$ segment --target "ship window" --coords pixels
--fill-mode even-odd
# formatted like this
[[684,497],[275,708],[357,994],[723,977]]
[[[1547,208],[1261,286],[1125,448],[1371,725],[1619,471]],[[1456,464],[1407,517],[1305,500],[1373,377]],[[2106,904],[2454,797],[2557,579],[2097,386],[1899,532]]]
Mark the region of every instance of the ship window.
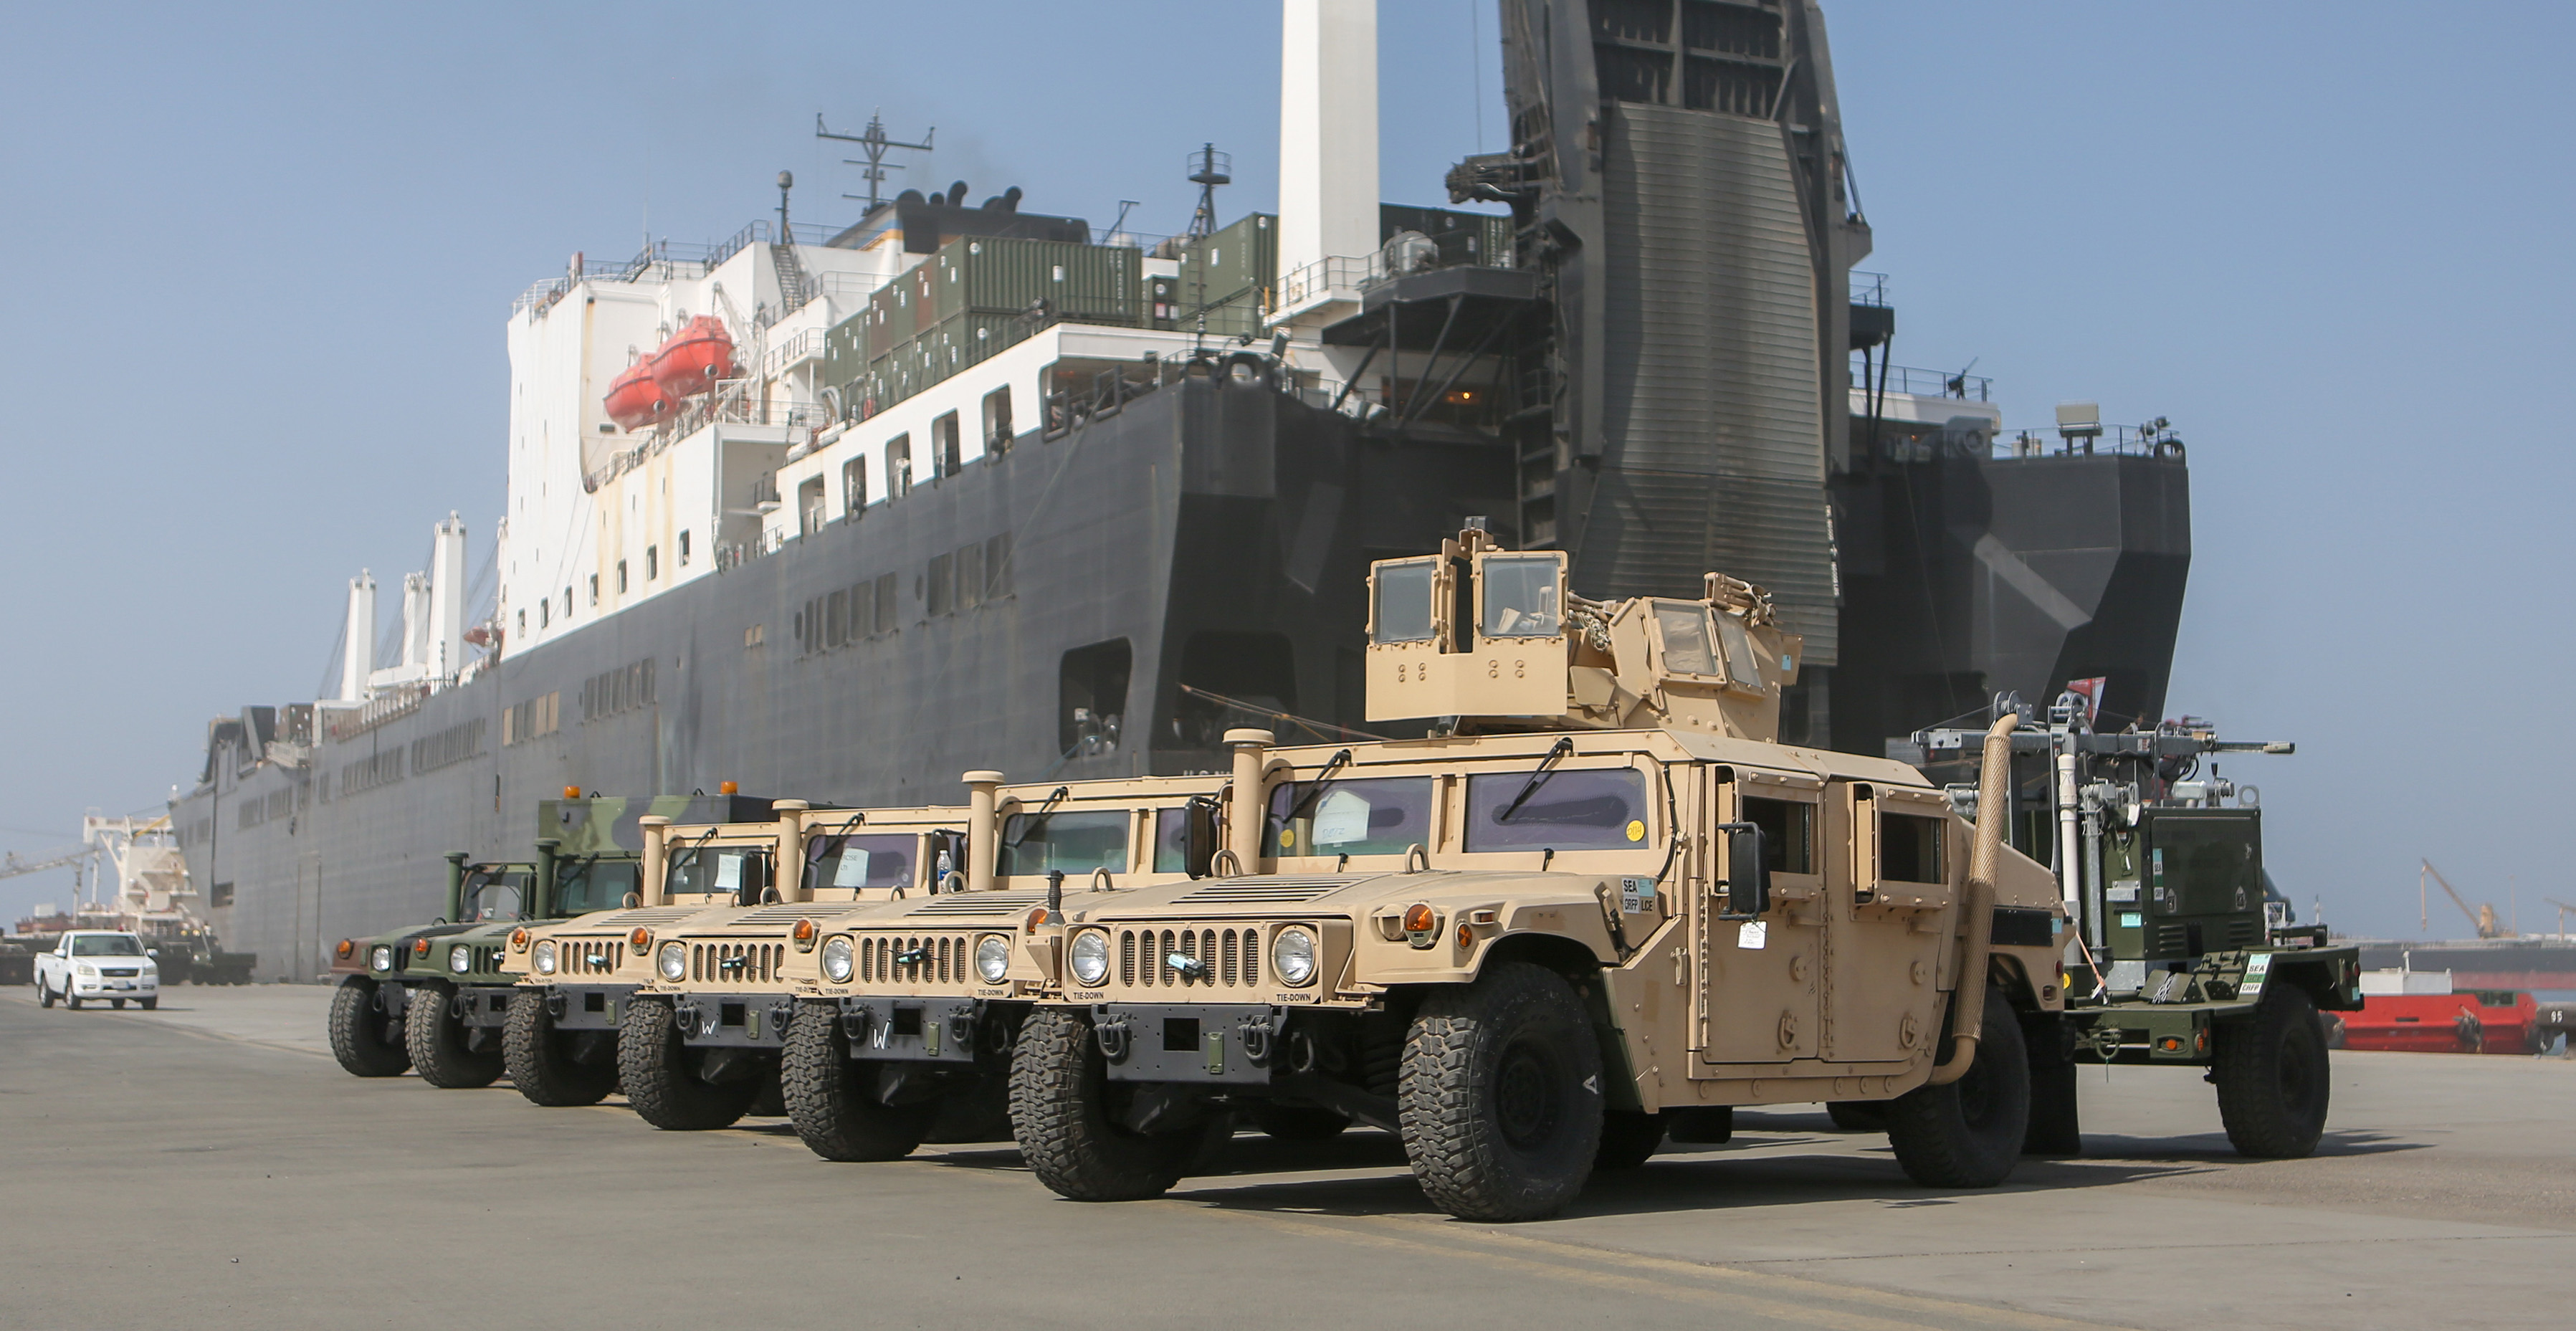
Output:
[[938,416],[933,422],[934,460],[937,476],[952,476],[961,472],[963,463],[959,415],[953,411]]
[[1004,532],[985,541],[985,572],[986,600],[996,599],[1009,595],[1012,590],[1011,562],[1012,538],[1010,533]]
[[843,465],[842,472],[845,515],[854,518],[860,515],[868,504],[868,492],[863,458],[854,458]]
[[834,591],[825,599],[824,630],[825,647],[836,648],[843,646],[847,638],[847,626],[848,594],[844,591]]
[[893,498],[907,494],[912,486],[913,476],[909,433],[897,435],[886,445],[885,456],[888,497]]
[[1742,620],[1732,613],[1718,612],[1714,616],[1725,657],[1724,665],[1730,682],[1737,687],[1759,691],[1764,685],[1751,638]]
[[1933,817],[1890,812],[1880,816],[1878,843],[1878,878],[1911,883],[1939,883],[1944,881],[1942,821]]
[[1282,856],[1400,854],[1416,843],[1429,844],[1433,783],[1428,776],[1285,783],[1274,790],[1266,819],[1265,842],[1271,853]]
[[599,603],[599,579],[597,574],[589,575],[587,583],[590,603],[595,606]]
[[1059,678],[1059,753],[1070,753],[1090,739],[1102,741],[1093,751],[1105,751],[1115,747],[1117,728],[1123,716],[1132,672],[1132,650],[1128,640],[1120,638],[1067,651],[1061,659]]
[[1546,849],[1562,851],[1643,848],[1647,843],[1647,789],[1643,774],[1632,767],[1602,770],[1505,771],[1470,776],[1468,790],[1469,816],[1464,846],[1469,852]]
[[982,404],[984,448],[988,454],[998,455],[1008,451],[1014,438],[1010,389],[1007,384],[983,396]]
[[798,507],[800,535],[810,536],[820,531],[825,521],[825,479],[819,475],[800,482],[798,486]]
[[1489,637],[1553,637],[1559,633],[1558,587],[1560,563],[1555,555],[1519,555],[1487,558],[1482,565],[1482,635]]
[[691,549],[690,531],[684,530],[678,534],[678,561],[680,566],[684,567],[689,564]]
[[984,562],[984,545],[979,541],[962,546],[956,553],[957,600],[961,609],[972,608],[981,604],[986,590]]
[[235,886],[234,882],[218,882],[213,885],[209,904],[216,908],[230,907],[234,902]]
[[562,594],[564,608],[562,612],[569,621],[572,614],[573,604],[572,588],[564,587]]
[[645,554],[645,575],[648,581],[658,578],[658,546],[648,545]]
[[874,601],[875,631],[879,633],[891,632],[896,626],[898,610],[896,574],[886,573],[876,579]]
[[551,599],[539,603],[539,627],[544,628],[550,623]]
[[1754,823],[1763,830],[1767,865],[1775,873],[1804,874],[1814,873],[1813,841],[1815,806],[1807,802],[1747,797],[1741,801],[1743,821]]
[[1371,575],[1374,602],[1372,620],[1373,641],[1381,643],[1424,641],[1434,636],[1433,594],[1436,564],[1430,558],[1378,564]]
[[1662,669],[1665,674],[1715,675],[1720,672],[1710,643],[1706,608],[1696,603],[1656,602],[1655,616],[1662,642]]
[[1054,869],[1079,875],[1100,867],[1121,873],[1128,869],[1127,849],[1131,818],[1125,810],[1100,812],[1016,813],[1005,819],[996,872],[1004,876],[1042,874]]
[[517,630],[523,634],[527,631],[526,613],[523,608],[517,612]]
[[926,593],[927,615],[936,616],[948,613],[954,606],[954,555],[945,554],[931,558],[928,565]]
[[616,591],[622,596],[628,589],[627,561],[620,559],[615,566],[615,583]]

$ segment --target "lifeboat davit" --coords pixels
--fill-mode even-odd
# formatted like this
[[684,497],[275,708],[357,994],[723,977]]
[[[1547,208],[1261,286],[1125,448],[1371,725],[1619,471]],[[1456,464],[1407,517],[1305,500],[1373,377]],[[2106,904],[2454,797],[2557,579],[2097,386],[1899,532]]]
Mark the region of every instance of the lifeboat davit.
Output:
[[638,360],[613,381],[603,403],[608,415],[621,429],[632,431],[667,419],[678,411],[678,402],[655,380],[653,360]]
[[664,342],[648,360],[654,381],[674,399],[711,391],[720,380],[735,376],[734,343],[721,320],[709,315],[696,316]]

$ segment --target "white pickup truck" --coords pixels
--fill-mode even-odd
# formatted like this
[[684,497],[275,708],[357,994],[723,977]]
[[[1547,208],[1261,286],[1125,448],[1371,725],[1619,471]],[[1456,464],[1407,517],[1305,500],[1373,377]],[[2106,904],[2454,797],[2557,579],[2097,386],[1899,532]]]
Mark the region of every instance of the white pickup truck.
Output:
[[87,1000],[104,999],[121,1010],[131,998],[147,1011],[157,1008],[158,976],[156,960],[137,935],[128,932],[74,931],[64,934],[53,950],[35,956],[34,979],[41,1005],[51,1007],[58,998],[76,1010]]

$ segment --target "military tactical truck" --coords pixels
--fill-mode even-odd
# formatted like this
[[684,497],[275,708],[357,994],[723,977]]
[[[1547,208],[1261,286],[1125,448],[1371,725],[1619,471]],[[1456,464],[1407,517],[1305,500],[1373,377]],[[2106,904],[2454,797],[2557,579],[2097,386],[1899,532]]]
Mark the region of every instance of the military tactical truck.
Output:
[[[1039,922],[1072,900],[1101,900],[1140,886],[1204,876],[1216,849],[1215,776],[1149,777],[1011,787],[995,771],[969,772],[961,878],[929,885],[961,890],[907,891],[899,874],[879,879],[879,856],[916,857],[900,827],[879,813],[818,815],[806,820],[807,884],[866,882],[864,900],[831,914],[803,906],[784,930],[780,979],[799,1007],[786,1041],[784,1087],[791,1122],[812,1150],[833,1160],[891,1159],[927,1140],[982,1140],[1009,1134],[1006,1077],[1020,1022],[1054,971],[1052,951],[1024,947]],[[734,926],[747,932],[761,923],[746,915]],[[769,938],[781,939],[780,925],[766,923]]]
[[[1024,1024],[1013,1068],[1013,1115],[1023,1154],[1051,1189],[1085,1201],[1153,1196],[1175,1182],[1212,1118],[1265,1104],[1397,1131],[1426,1193],[1453,1215],[1497,1221],[1543,1216],[1571,1201],[1595,1166],[1640,1162],[1674,1126],[1716,1137],[1734,1105],[1829,1100],[1885,1103],[1898,1161],[1920,1182],[1983,1187],[2003,1180],[2021,1152],[2030,1114],[2028,1029],[2049,1030],[2064,1005],[2058,963],[2064,914],[2048,871],[2004,845],[2000,819],[1971,828],[1936,786],[1902,763],[1777,744],[1780,687],[1794,680],[1799,639],[1780,630],[1760,589],[1711,574],[1703,597],[1594,602],[1572,595],[1561,552],[1505,552],[1473,528],[1432,556],[1373,565],[1367,675],[1371,721],[1429,720],[1427,739],[1275,751],[1262,731],[1237,731],[1216,877],[1066,903],[1040,940],[1061,950],[1061,981]],[[1990,780],[2005,778],[2001,733],[1988,747]]]
[[[2321,1138],[2330,1104],[2329,1048],[2318,1013],[2361,1009],[2359,949],[2330,946],[2322,925],[2298,925],[2264,870],[2259,792],[2217,774],[2218,755],[2294,753],[2291,743],[2225,741],[2197,717],[2119,733],[2095,733],[2085,700],[2071,692],[2054,702],[2045,721],[2019,725],[2011,734],[2014,773],[2003,814],[2018,844],[2057,869],[2063,911],[2075,922],[2062,957],[2069,1008],[2050,1038],[2064,1052],[2035,1083],[2051,1133],[2034,1145],[2058,1154],[2079,1151],[2073,1083],[2077,1061],[2202,1067],[2216,1087],[2224,1128],[2239,1154],[2271,1158],[2308,1156]],[[1912,736],[1912,746],[1936,774],[1957,760],[1968,734],[1937,729]],[[1978,794],[1961,785],[1952,792],[1962,806],[1977,807]],[[2016,699],[1998,699],[1995,711],[2031,715]]]
[[[450,856],[446,914],[432,923],[362,939],[343,939],[334,947],[333,970],[342,977],[329,1020],[332,1047],[343,1068],[359,1076],[391,1076],[413,1068],[435,1087],[489,1086],[504,1070],[500,1045],[513,979],[497,969],[506,936],[521,924],[613,906],[636,889],[637,837],[629,810],[647,803],[612,797],[568,797],[538,805],[536,861],[470,864],[462,852]],[[629,845],[617,844],[621,822]]]

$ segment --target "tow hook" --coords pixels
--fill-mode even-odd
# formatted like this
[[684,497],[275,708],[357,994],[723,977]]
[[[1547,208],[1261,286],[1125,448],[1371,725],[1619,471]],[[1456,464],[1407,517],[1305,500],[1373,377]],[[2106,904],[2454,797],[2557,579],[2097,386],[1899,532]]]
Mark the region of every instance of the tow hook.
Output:
[[543,1001],[546,1014],[551,1021],[559,1022],[566,1016],[568,1009],[568,998],[561,990],[549,989],[544,994]]
[[449,1017],[454,1020],[462,1021],[469,1015],[470,1003],[470,996],[462,990],[451,990],[447,997],[446,1007]]
[[961,1010],[949,1014],[946,1021],[952,1047],[961,1052],[971,1051],[974,1025],[974,1016],[971,1011]]
[[1255,1066],[1268,1066],[1278,1028],[1270,1016],[1262,1015],[1245,1019],[1240,1030],[1240,1037],[1248,1061]]
[[864,1007],[845,1008],[842,1014],[842,1023],[847,1041],[853,1048],[864,1048],[872,1021],[872,1012]]
[[1130,1048],[1131,1032],[1124,1017],[1112,1017],[1095,1024],[1095,1035],[1104,1059],[1111,1063],[1122,1063],[1127,1056]]

